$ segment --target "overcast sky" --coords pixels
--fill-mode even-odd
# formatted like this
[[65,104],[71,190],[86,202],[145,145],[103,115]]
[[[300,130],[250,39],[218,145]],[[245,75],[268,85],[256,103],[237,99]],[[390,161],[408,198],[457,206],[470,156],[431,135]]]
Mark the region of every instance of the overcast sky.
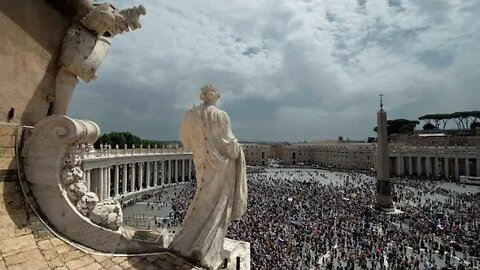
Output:
[[98,80],[88,84],[82,83],[76,89],[71,103],[70,116],[91,119],[100,125],[102,132],[117,131],[129,131],[143,138],[170,140],[177,140],[179,127],[187,109],[199,103],[199,89],[203,84],[212,83],[218,86],[222,95],[218,106],[229,113],[235,135],[242,141],[297,141],[336,138],[340,135],[354,139],[364,139],[373,135],[380,91],[385,94],[385,106],[389,119],[400,118],[414,119],[426,113],[444,113],[456,111],[480,109],[480,0],[234,0],[170,1],[148,0],[113,0],[113,4],[119,9],[141,4],[147,8],[147,15],[141,18],[143,28],[111,39],[112,47],[98,72]]

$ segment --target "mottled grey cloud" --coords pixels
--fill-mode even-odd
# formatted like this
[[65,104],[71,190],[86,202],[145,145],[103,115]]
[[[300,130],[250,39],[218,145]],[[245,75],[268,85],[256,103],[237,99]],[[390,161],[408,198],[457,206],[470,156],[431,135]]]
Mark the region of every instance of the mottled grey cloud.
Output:
[[414,118],[426,113],[478,109],[480,77],[480,59],[477,55],[480,48],[480,4],[476,1],[440,0],[340,0],[313,1],[275,0],[246,1],[234,0],[226,2],[217,0],[164,2],[132,0],[113,1],[120,8],[141,4],[146,6],[147,14],[142,20],[143,28],[135,32],[127,33],[112,40],[112,49],[100,69],[98,81],[78,87],[72,100],[70,115],[95,120],[104,131],[127,130],[146,138],[171,140],[178,138],[178,130],[185,111],[198,101],[199,88],[206,83],[217,84],[222,92],[220,106],[230,114],[234,131],[241,140],[309,140],[341,136],[360,139],[373,135],[379,92],[385,93],[385,104],[390,118]]

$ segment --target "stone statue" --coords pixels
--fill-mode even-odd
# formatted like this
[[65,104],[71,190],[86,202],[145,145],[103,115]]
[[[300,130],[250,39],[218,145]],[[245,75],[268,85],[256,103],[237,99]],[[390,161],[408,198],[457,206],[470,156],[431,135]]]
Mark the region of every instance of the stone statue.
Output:
[[189,110],[186,114],[180,132],[181,140],[185,148],[192,151],[196,174],[197,187],[196,192],[187,212],[181,229],[170,244],[170,248],[182,255],[191,258],[201,265],[210,269],[218,269],[226,256],[223,245],[226,232],[231,221],[240,219],[246,210],[247,200],[247,189],[245,160],[243,150],[231,130],[230,120],[226,112],[219,109],[214,105],[220,96],[218,89],[212,85],[202,86],[200,98],[205,102]]

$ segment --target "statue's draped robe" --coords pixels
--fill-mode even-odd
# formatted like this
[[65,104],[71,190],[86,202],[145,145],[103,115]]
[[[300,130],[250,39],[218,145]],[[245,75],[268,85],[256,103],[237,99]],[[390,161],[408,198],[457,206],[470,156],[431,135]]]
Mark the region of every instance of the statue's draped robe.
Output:
[[244,152],[232,133],[228,114],[212,105],[200,105],[187,112],[179,134],[185,148],[192,151],[196,174],[197,187],[195,195],[186,214],[182,227],[171,243],[170,247],[184,256],[195,259],[202,265],[214,269],[221,265],[222,261],[223,243],[230,221],[239,219],[245,213],[247,202],[247,188]]

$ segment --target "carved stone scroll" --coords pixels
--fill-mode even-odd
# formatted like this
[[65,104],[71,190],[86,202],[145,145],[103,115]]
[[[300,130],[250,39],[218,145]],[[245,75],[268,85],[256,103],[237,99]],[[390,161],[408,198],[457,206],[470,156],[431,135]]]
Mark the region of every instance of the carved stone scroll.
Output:
[[55,229],[66,237],[72,240],[99,251],[117,253],[139,253],[159,251],[164,251],[169,238],[168,234],[165,229],[161,234],[151,231],[157,235],[156,242],[149,242],[143,239],[134,238],[136,232],[122,224],[122,213],[119,203],[114,200],[99,201],[95,193],[87,192],[87,188],[83,179],[83,173],[80,168],[81,158],[74,150],[78,150],[78,146],[83,144],[90,145],[98,138],[100,132],[99,128],[93,121],[73,119],[65,116],[49,116],[36,124],[31,134],[26,134],[23,151],[23,165],[26,178],[35,199],[44,215]]

